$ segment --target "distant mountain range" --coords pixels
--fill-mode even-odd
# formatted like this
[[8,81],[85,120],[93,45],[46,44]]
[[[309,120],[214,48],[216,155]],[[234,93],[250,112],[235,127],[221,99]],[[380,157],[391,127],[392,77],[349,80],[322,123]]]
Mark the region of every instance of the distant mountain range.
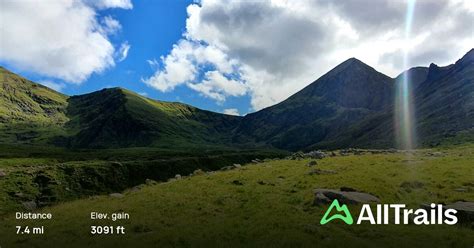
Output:
[[0,67],[0,144],[31,144],[52,145],[64,147],[98,148],[140,147],[147,146],[177,148],[206,146],[247,147],[270,147],[289,150],[328,149],[352,147],[386,148],[395,146],[394,115],[393,111],[395,90],[404,73],[408,73],[414,93],[414,101],[418,142],[420,146],[436,145],[447,139],[474,142],[474,48],[454,64],[444,67],[432,64],[428,67],[415,67],[404,72],[396,78],[391,78],[354,58],[348,59],[297,93],[280,103],[243,117],[233,116],[206,111],[181,103],[156,101],[121,88],[105,89],[87,94],[69,97],[39,84],[33,82]]

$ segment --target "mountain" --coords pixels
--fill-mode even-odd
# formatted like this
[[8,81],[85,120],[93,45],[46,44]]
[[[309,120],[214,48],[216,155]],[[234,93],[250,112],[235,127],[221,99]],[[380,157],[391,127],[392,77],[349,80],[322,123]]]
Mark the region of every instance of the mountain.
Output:
[[49,139],[51,134],[61,133],[61,128],[68,120],[66,113],[67,101],[68,97],[44,86],[30,81],[9,71],[0,66],[0,140],[4,143],[11,143],[27,141],[44,142]]
[[74,147],[119,147],[142,146],[155,146],[168,147],[206,144],[211,145],[223,145],[229,143],[231,130],[237,126],[241,117],[220,114],[199,109],[185,104],[156,101],[121,88],[112,88],[69,98],[67,112],[71,119],[66,125],[68,129],[78,131],[72,136],[67,139],[68,145]]
[[396,88],[406,73],[413,89],[418,146],[435,145],[446,138],[462,135],[472,142],[474,135],[473,119],[474,103],[474,50],[471,50],[455,64],[444,67],[439,67],[433,64],[428,67],[419,67],[411,68],[394,79],[386,76],[360,61],[353,58],[344,62],[283,102],[246,116],[237,129],[233,139],[237,142],[266,144],[286,150],[331,149],[350,147],[366,147],[370,148],[395,147],[396,138],[394,112],[394,98]]
[[3,68],[0,68],[0,143],[53,144],[59,146],[72,147],[109,148],[141,146],[179,147],[188,146],[220,146],[230,143],[232,131],[238,124],[242,117],[220,114],[203,110],[181,103],[165,102],[152,100],[127,90],[119,88],[106,89],[88,94],[69,97],[46,87],[23,78]]
[[156,101],[121,88],[105,89],[87,94],[69,97],[23,78],[5,69],[0,67],[0,143],[52,144],[65,147],[106,148],[135,147],[166,147],[170,148],[189,147],[269,147],[290,150],[331,149],[350,147],[384,148],[395,147],[396,134],[394,112],[395,90],[406,75],[413,91],[418,146],[436,145],[447,139],[462,140],[472,142],[474,138],[474,49],[454,64],[442,67],[432,64],[428,67],[414,67],[402,73],[397,78],[391,78],[354,58],[348,59],[303,89],[282,102],[244,117],[226,115],[203,110],[181,103]]
[[352,58],[339,65],[323,76],[286,100],[278,104],[246,116],[237,130],[234,139],[243,142],[265,143],[283,149],[295,150],[318,146],[325,148],[348,146],[356,134],[352,133],[349,140],[343,140],[338,137],[340,133],[368,117],[381,113],[393,103],[393,79],[377,71],[371,67],[356,59]]
[[432,64],[429,67],[426,79],[414,90],[415,94],[415,104],[416,108],[415,113],[417,117],[417,127],[418,135],[422,144],[437,144],[441,139],[457,136],[460,132],[464,133],[468,132],[472,134],[474,130],[474,48],[454,64],[443,67]]

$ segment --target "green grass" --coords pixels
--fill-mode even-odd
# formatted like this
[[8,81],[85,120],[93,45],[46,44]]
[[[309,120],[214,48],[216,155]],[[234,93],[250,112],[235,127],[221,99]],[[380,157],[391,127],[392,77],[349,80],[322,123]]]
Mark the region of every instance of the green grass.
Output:
[[21,208],[23,202],[34,201],[43,205],[49,205],[72,200],[91,195],[121,191],[128,187],[144,183],[146,179],[161,181],[173,177],[177,174],[188,175],[197,169],[212,170],[217,170],[224,166],[228,166],[234,163],[245,163],[255,158],[276,157],[281,157],[288,153],[275,150],[230,150],[225,148],[209,147],[189,147],[185,149],[141,148],[107,149],[100,150],[84,149],[71,150],[62,148],[17,145],[0,145],[0,169],[8,175],[0,180],[0,216],[11,211]]
[[[474,144],[437,150],[421,150],[410,156],[401,153],[340,156],[319,160],[316,168],[334,170],[338,174],[324,175],[307,175],[312,168],[306,166],[307,160],[278,160],[248,165],[236,170],[199,175],[151,186],[145,186],[138,191],[126,191],[124,199],[102,196],[65,203],[41,210],[53,213],[55,221],[45,222],[46,234],[42,237],[15,236],[15,225],[22,223],[12,219],[13,214],[4,215],[0,227],[0,245],[7,247],[50,247],[52,243],[59,247],[185,247],[189,246],[212,247],[301,247],[362,247],[366,246],[381,247],[472,247],[474,240],[473,230],[468,226],[433,225],[429,226],[401,225],[356,225],[348,226],[334,221],[324,226],[318,224],[326,208],[312,205],[314,188],[337,188],[345,186],[377,195],[384,203],[402,203],[417,209],[421,203],[449,203],[459,200],[474,201],[474,168],[472,164],[474,157]],[[125,225],[127,234],[123,237],[92,237],[89,233],[90,225]],[[91,211],[116,212],[126,211],[130,214],[131,220],[113,222],[109,221],[92,221],[89,216]],[[357,215],[356,206],[349,206],[353,215]],[[460,187],[469,188],[467,192],[454,191]],[[432,152],[440,152],[433,156]]]

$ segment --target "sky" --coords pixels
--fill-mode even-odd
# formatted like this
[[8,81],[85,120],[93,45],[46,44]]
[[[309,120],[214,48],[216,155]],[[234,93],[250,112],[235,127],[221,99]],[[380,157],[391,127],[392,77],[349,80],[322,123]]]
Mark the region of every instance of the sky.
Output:
[[474,43],[474,1],[452,0],[415,0],[413,18],[407,35],[407,2],[403,0],[348,0],[342,1],[320,0],[244,0],[230,1],[206,0],[196,1],[174,0],[47,0],[42,1],[24,0],[0,0],[0,65],[31,80],[48,86],[68,95],[82,94],[110,87],[122,87],[157,100],[181,102],[212,111],[235,115],[244,115],[278,103],[300,90],[348,58],[355,57],[393,78],[406,69],[403,60],[404,50],[409,53],[408,67],[427,66],[431,63],[445,65],[453,63],[472,48]]

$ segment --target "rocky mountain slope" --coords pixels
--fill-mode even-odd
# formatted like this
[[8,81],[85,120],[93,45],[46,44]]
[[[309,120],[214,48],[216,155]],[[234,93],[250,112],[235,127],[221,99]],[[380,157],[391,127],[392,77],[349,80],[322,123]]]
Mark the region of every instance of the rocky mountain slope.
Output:
[[349,147],[363,147],[380,148],[395,147],[394,113],[395,91],[406,72],[413,89],[418,146],[436,145],[447,138],[472,141],[474,137],[474,49],[454,64],[443,67],[432,64],[428,67],[415,67],[404,72],[396,78],[390,78],[353,57],[345,61],[283,102],[243,117],[230,116],[199,109],[185,104],[157,101],[120,88],[107,89],[83,95],[69,97],[27,80],[0,67],[0,143],[38,143],[69,147],[108,148],[153,146],[158,147],[213,146],[271,147],[289,150],[330,149]]

